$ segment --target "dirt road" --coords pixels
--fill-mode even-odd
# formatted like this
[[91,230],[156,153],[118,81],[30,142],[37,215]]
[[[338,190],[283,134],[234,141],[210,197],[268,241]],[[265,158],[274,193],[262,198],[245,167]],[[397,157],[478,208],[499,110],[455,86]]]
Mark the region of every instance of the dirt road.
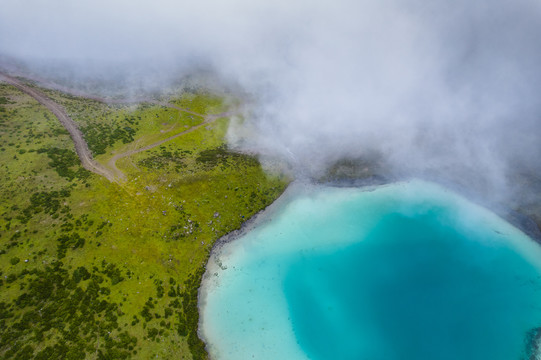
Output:
[[[115,155],[108,161],[107,165],[110,169],[107,168],[93,160],[92,155],[84,138],[76,123],[69,117],[63,107],[38,90],[26,85],[16,78],[2,73],[0,73],[0,81],[4,81],[18,88],[35,99],[50,110],[54,114],[69,133],[75,145],[76,151],[84,168],[92,172],[105,177],[112,182],[125,181],[126,177],[124,173],[116,167],[116,160],[148,150],[149,150],[183,135],[194,131],[222,117],[228,117],[238,113],[238,109],[218,114],[213,114],[205,115],[193,112],[188,109],[181,108],[167,103],[149,100],[144,102],[173,108],[193,115],[202,116],[204,120],[202,123],[167,138],[146,146]],[[112,102],[102,98],[92,97],[93,100],[110,103]],[[117,103],[127,103],[124,101],[111,101]]]
[[54,114],[69,133],[74,143],[77,154],[84,168],[92,172],[105,177],[112,182],[116,181],[114,174],[103,166],[93,160],[92,155],[84,138],[76,123],[68,116],[64,108],[49,98],[44,94],[38,90],[26,85],[19,80],[6,74],[0,73],[0,80],[7,82],[35,99],[47,108]]

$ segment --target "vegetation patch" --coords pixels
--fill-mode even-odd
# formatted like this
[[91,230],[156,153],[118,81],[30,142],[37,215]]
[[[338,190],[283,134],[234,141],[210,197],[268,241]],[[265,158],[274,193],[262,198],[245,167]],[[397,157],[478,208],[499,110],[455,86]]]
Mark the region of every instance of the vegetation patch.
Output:
[[[62,199],[69,197],[70,193],[69,189],[62,189],[62,190],[46,192],[46,191],[35,192],[30,197],[30,204],[21,211],[17,218],[21,223],[25,224],[35,215],[43,212],[44,213],[50,215],[54,218],[56,217],[57,213],[62,207],[61,203]],[[19,206],[15,205],[11,210],[17,210]]]
[[182,96],[171,100],[171,102],[180,107],[196,113],[204,115],[221,113],[227,109],[224,97],[219,96],[202,89],[185,88]]
[[90,149],[94,155],[105,154],[107,147],[112,147],[118,140],[125,144],[132,142],[134,139],[135,130],[129,126],[123,126],[119,124],[112,124],[114,125],[97,123],[93,122],[87,126],[83,127],[82,131]]
[[[95,174],[81,170],[71,139],[53,115],[35,101],[12,87],[0,84],[0,96],[14,101],[3,105],[6,113],[0,113],[0,175],[3,180],[0,191],[0,359],[143,359],[158,358],[207,359],[204,345],[197,335],[198,318],[197,293],[203,271],[213,243],[220,237],[241,226],[243,222],[272,202],[285,188],[288,180],[280,176],[265,174],[255,158],[231,152],[223,145],[228,122],[226,117],[147,151],[119,160],[117,165],[128,177],[122,185],[108,181]],[[153,105],[109,105],[52,91],[46,93],[65,107],[82,128],[103,123],[110,135],[96,150],[106,151],[97,159],[106,162],[111,153],[155,142],[202,123],[203,118],[176,109]],[[194,106],[200,113],[214,113],[220,102],[206,101],[210,95],[201,95]],[[126,126],[134,130],[133,139],[113,130]]]
[[71,150],[53,147],[51,148],[42,148],[37,150],[38,153],[46,153],[51,161],[49,164],[55,170],[59,176],[63,177],[71,181],[76,178],[84,180],[90,176],[90,172],[85,169],[81,166],[80,160],[75,152]]
[[186,167],[186,163],[183,159],[188,156],[192,155],[192,151],[188,150],[169,150],[164,146],[160,146],[160,152],[156,154],[149,157],[143,159],[138,162],[139,165],[148,169],[163,169],[169,166],[173,166],[175,169],[179,170],[184,167]]

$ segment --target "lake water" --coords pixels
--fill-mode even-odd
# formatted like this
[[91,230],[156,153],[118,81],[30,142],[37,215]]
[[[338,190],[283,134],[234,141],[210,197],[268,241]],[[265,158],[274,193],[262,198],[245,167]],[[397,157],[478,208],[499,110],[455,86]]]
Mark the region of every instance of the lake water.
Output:
[[383,360],[465,360],[470,359],[517,360],[530,358],[532,331],[541,325],[541,248],[521,232],[494,214],[437,185],[420,181],[411,181],[367,189],[353,188],[312,187],[304,190],[297,189],[257,226],[238,239],[225,245],[213,254],[200,295],[201,320],[200,329],[213,359],[224,360],[260,359]]

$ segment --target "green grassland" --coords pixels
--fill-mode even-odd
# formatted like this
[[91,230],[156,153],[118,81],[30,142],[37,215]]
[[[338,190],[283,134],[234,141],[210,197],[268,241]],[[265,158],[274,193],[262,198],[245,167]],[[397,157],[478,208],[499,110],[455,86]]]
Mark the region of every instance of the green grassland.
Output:
[[[203,122],[203,117],[174,108],[150,103],[132,104],[107,104],[103,102],[66,95],[54,90],[45,90],[47,95],[66,108],[68,113],[78,124],[94,156],[99,159],[101,155],[124,151],[135,146],[141,147],[166,138],[181,131]],[[200,94],[187,93],[167,101],[173,106],[182,99],[182,105],[188,105],[193,102],[199,104],[209,97],[209,111],[223,109],[224,98],[218,105],[214,96],[209,96],[204,93]],[[201,114],[206,115],[202,110]],[[199,106],[196,110],[201,110]]]
[[[289,181],[282,176],[265,174],[256,158],[229,151],[223,141],[229,119],[221,118],[160,146],[119,160],[116,166],[126,174],[126,182],[114,183],[81,168],[69,135],[49,111],[31,98],[8,85],[0,85],[0,359],[147,359],[154,358],[206,359],[204,345],[197,336],[197,291],[211,247],[218,238],[241,226],[243,222],[268,205],[282,193]],[[149,104],[113,105],[47,90],[47,95],[64,106],[72,118],[77,121],[98,161],[105,164],[112,154],[147,145],[201,123],[203,118],[171,107]],[[168,103],[202,114],[218,114],[228,109],[229,100],[203,91],[191,91],[168,100]]]

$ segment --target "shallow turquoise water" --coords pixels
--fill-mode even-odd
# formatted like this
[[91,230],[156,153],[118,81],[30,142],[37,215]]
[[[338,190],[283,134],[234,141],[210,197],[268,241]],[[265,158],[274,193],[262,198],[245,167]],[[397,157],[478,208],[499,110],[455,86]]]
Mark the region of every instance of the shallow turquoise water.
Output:
[[381,187],[369,192],[359,189],[314,188],[292,196],[271,215],[271,221],[262,224],[222,249],[209,264],[209,278],[205,281],[201,298],[201,331],[208,343],[214,359],[369,359],[373,360],[470,359],[517,360],[527,357],[527,332],[541,325],[541,252],[538,246],[519,231],[493,214],[433,184],[414,181]]

